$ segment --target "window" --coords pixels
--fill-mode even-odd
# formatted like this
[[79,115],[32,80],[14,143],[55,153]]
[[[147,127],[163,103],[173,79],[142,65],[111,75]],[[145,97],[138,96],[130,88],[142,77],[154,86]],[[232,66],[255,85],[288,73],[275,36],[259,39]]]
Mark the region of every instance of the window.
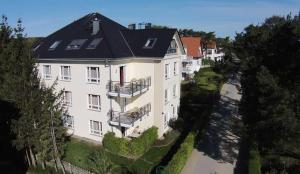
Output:
[[146,42],[144,46],[144,48],[153,48],[157,40],[157,38],[149,38]]
[[170,78],[170,75],[169,64],[165,64],[165,77],[166,79]]
[[68,106],[71,106],[72,104],[72,92],[70,91],[63,91],[63,103]]
[[169,114],[167,111],[164,115],[164,128],[167,128],[168,124]]
[[84,43],[85,43],[87,39],[75,39],[77,40],[73,40],[66,48],[66,50],[77,50],[81,48]]
[[168,89],[165,89],[165,103],[166,105],[169,101],[169,98]]
[[167,54],[169,54],[176,53],[177,51],[177,45],[175,39],[173,39],[170,44],[169,49],[168,47]]
[[71,73],[70,66],[61,66],[61,80],[71,80]]
[[174,62],[174,70],[173,68],[174,72],[174,75],[177,75],[178,73],[178,67],[177,62]]
[[42,44],[39,44],[37,45],[33,48],[34,53],[41,45]]
[[64,114],[63,114],[62,118],[63,124],[65,127],[70,128],[74,128],[74,117],[70,115]]
[[99,67],[87,67],[87,81],[91,83],[99,83],[100,81],[100,76]]
[[86,49],[95,49],[103,39],[104,38],[94,38],[96,39],[92,40],[92,42],[88,45]]
[[90,120],[90,133],[96,135],[102,135],[102,123],[98,121]]
[[51,79],[51,66],[49,65],[43,65],[43,78],[46,79]]
[[173,106],[173,117],[177,116],[176,115],[176,108],[177,107]]
[[48,50],[55,50],[57,46],[62,42],[60,41],[55,41],[49,48]]
[[211,55],[212,54],[212,50],[210,49],[207,50],[207,55]]
[[173,85],[173,97],[176,97],[177,89],[176,85]]
[[91,109],[95,110],[99,110],[101,109],[100,106],[100,96],[98,95],[89,94],[88,97],[88,108]]

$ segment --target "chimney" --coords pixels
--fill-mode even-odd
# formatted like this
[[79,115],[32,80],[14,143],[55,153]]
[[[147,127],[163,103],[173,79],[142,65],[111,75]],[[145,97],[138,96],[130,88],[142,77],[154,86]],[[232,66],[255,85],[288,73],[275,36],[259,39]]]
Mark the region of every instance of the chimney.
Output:
[[151,23],[145,23],[145,29],[151,29]]
[[96,17],[95,16],[92,22],[92,35],[95,35],[99,32],[100,28],[100,22],[98,18]]
[[136,24],[132,23],[134,24],[130,24],[128,25],[128,29],[133,30],[137,29],[136,28]]

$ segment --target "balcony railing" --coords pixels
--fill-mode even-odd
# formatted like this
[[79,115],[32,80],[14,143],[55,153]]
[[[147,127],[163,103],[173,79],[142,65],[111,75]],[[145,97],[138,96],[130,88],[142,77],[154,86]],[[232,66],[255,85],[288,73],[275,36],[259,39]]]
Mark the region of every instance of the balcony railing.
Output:
[[129,111],[125,112],[111,111],[109,112],[110,120],[110,124],[115,126],[130,127],[134,126],[134,122],[138,120],[144,116],[149,114],[151,110],[151,104],[149,103],[140,108],[135,108]]
[[110,81],[108,85],[108,94],[111,96],[118,96],[123,97],[130,98],[134,96],[138,95],[148,90],[151,85],[151,77],[147,77],[147,78],[140,79],[131,81],[132,82],[126,82],[120,83],[120,81]]

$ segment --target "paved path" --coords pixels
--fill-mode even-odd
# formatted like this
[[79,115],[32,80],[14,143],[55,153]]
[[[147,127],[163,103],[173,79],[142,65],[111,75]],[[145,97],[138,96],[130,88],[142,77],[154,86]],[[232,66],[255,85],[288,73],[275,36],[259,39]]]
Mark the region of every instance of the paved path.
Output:
[[240,116],[238,114],[238,103],[241,97],[236,89],[235,84],[240,83],[236,80],[231,79],[225,84],[224,84],[221,90],[221,97],[216,112],[213,113],[212,118],[206,131],[204,138],[199,143],[199,147],[193,150],[192,154],[189,158],[181,174],[233,174],[238,153],[238,146],[239,138],[238,134],[241,122]]

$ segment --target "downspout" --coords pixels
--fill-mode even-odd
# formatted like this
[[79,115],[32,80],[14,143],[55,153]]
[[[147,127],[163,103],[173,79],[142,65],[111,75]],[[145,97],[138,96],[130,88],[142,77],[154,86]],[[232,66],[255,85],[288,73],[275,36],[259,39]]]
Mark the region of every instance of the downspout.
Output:
[[[108,63],[109,69],[109,88],[110,92],[112,88],[111,84],[112,86],[112,77],[111,64],[110,59],[109,61],[106,57],[106,62]],[[113,97],[109,96],[110,102],[110,118],[112,121],[113,113],[112,102],[112,98]],[[113,133],[113,126],[111,126],[111,129]]]

